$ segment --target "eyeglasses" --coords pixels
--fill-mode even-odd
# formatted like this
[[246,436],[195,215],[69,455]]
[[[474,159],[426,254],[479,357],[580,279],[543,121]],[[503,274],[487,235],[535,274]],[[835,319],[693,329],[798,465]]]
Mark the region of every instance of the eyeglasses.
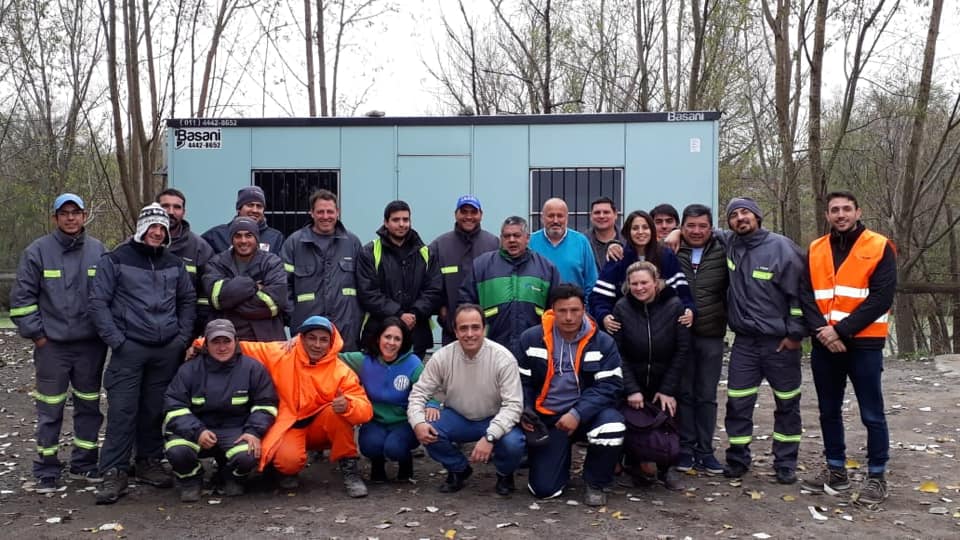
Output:
[[57,216],[64,217],[79,217],[83,216],[85,212],[82,210],[61,210],[56,213]]

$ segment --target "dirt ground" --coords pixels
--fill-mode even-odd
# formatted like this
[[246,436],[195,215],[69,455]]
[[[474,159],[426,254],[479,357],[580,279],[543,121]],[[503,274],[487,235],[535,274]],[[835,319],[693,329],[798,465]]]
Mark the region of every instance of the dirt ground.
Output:
[[[480,467],[463,491],[450,497],[436,492],[443,475],[440,467],[425,456],[415,460],[417,483],[372,485],[367,499],[351,500],[344,495],[337,470],[325,462],[314,463],[302,476],[302,487],[295,492],[277,492],[267,480],[254,481],[244,497],[228,499],[207,492],[199,504],[179,504],[176,491],[137,486],[114,506],[95,506],[92,491],[84,485],[69,482],[59,493],[42,495],[31,492],[31,462],[34,452],[31,345],[10,331],[0,331],[0,523],[7,538],[123,537],[128,538],[460,538],[603,538],[608,537],[667,538],[960,538],[960,390],[960,376],[939,372],[932,361],[887,361],[885,388],[891,433],[890,499],[878,508],[869,509],[850,503],[848,494],[835,497],[805,493],[798,485],[784,487],[773,482],[769,452],[772,427],[772,396],[763,390],[755,418],[754,466],[739,486],[721,477],[682,475],[683,491],[616,486],[605,509],[592,509],[581,504],[583,485],[577,478],[559,500],[539,501],[520,490],[508,499],[493,495],[494,472],[491,466]],[[801,450],[801,476],[819,470],[822,448],[816,418],[816,403],[809,370],[805,365],[803,405],[805,432]],[[858,480],[865,474],[865,434],[851,389],[845,414],[853,477]],[[725,447],[725,434],[718,428],[717,447]],[[62,441],[70,442],[68,420]],[[519,472],[518,485],[525,485],[524,471]],[[725,388],[721,385],[721,416]],[[811,508],[823,519],[815,520]],[[69,454],[66,444],[60,457]]]

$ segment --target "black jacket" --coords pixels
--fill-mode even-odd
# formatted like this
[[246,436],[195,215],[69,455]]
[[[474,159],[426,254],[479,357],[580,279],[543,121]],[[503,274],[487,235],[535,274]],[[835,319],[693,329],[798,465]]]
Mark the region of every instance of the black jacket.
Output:
[[204,330],[204,326],[209,317],[209,298],[204,294],[201,279],[207,263],[214,256],[214,251],[206,241],[199,235],[190,230],[190,225],[186,220],[182,220],[179,235],[171,238],[171,242],[167,250],[182,260],[194,286],[197,296],[197,314],[193,338],[202,335]]
[[258,250],[241,273],[231,249],[214,256],[209,262],[203,276],[204,291],[210,299],[212,312],[211,318],[226,318],[235,324],[237,339],[252,341],[282,341],[286,339],[284,320],[290,311],[287,276],[280,258],[274,254]]
[[650,304],[644,304],[629,293],[618,301],[613,312],[616,319],[622,323],[621,330],[613,335],[621,354],[625,396],[641,391],[646,402],[652,400],[657,392],[674,397],[680,392],[681,377],[688,359],[691,339],[689,329],[676,321],[684,313],[684,307],[671,287],[665,287]]
[[499,246],[499,239],[492,234],[477,227],[472,233],[466,233],[455,226],[453,230],[439,236],[429,246],[431,256],[436,257],[439,265],[442,279],[442,304],[447,310],[447,318],[439,321],[443,327],[443,343],[447,344],[455,340],[452,318],[458,304],[458,299],[461,285],[471,273],[474,259],[480,254],[496,250]]
[[727,315],[726,295],[729,284],[729,276],[723,247],[715,238],[710,238],[704,248],[699,265],[695,267],[692,262],[692,248],[683,243],[676,256],[692,290],[696,306],[696,315],[692,329],[694,335],[708,337],[722,337],[726,335]]
[[88,312],[104,342],[113,349],[120,347],[128,338],[147,346],[162,346],[176,339],[185,348],[193,336],[196,306],[196,294],[182,260],[162,247],[153,248],[141,243],[128,241],[102,256],[91,286]]
[[165,418],[163,424],[163,431],[167,437],[181,437],[195,444],[203,429],[241,428],[244,433],[249,433],[262,439],[277,416],[278,398],[270,376],[261,363],[238,352],[228,362],[219,362],[205,353],[181,366],[166,390],[164,401]]
[[359,253],[356,272],[357,282],[357,293],[361,306],[371,318],[379,321],[390,316],[398,316],[408,312],[416,316],[417,322],[413,332],[414,347],[417,352],[423,352],[433,344],[430,318],[440,304],[442,284],[440,270],[435,257],[424,257],[426,249],[418,233],[411,228],[402,246],[393,244],[385,227],[381,227],[377,232],[381,251],[379,266],[375,262],[375,241],[366,244]]

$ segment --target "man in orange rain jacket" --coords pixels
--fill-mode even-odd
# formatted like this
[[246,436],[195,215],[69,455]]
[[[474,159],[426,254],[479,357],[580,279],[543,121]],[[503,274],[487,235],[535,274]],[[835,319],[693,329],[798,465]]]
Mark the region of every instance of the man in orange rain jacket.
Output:
[[308,450],[331,449],[330,460],[338,462],[348,496],[363,497],[367,495],[367,489],[360,475],[354,427],[371,420],[373,408],[355,373],[337,358],[344,342],[335,326],[327,318],[314,315],[306,319],[297,330],[299,337],[289,346],[284,342],[239,342],[242,352],[264,364],[273,379],[279,399],[279,413],[275,422],[263,438],[260,465],[261,470],[271,463],[280,476],[280,489],[295,489],[298,485],[297,474],[306,466]]

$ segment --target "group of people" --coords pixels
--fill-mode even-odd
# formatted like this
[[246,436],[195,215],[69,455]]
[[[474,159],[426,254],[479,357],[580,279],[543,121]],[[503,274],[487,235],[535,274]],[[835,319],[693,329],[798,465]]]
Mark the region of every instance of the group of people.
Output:
[[[476,196],[464,195],[455,203],[454,228],[427,245],[411,225],[411,207],[402,200],[388,203],[375,239],[365,245],[342,224],[337,196],[321,189],[309,197],[311,223],[286,238],[264,220],[265,195],[253,185],[238,191],[236,218],[199,236],[190,230],[183,193],[168,188],[139,213],[135,234],[111,251],[84,231],[87,209],[81,197],[65,192],[53,202],[53,232],[34,241],[23,253],[11,297],[11,317],[22,335],[35,343],[37,427],[36,491],[55,491],[61,479],[60,432],[65,402],[73,389],[74,433],[68,476],[98,484],[96,503],[113,504],[126,492],[129,477],[157,487],[179,486],[181,501],[198,501],[204,474],[201,458],[216,459],[215,487],[228,496],[242,494],[244,478],[257,469],[275,476],[281,489],[295,489],[311,451],[328,450],[352,498],[368,494],[358,457],[370,460],[369,481],[388,481],[387,462],[395,460],[398,481],[414,477],[413,452],[419,445],[448,471],[441,492],[462,490],[476,463],[494,462],[498,495],[514,492],[514,472],[527,461],[529,492],[542,499],[560,495],[570,481],[571,443],[581,440],[587,448],[583,472],[586,505],[602,506],[621,468],[636,482],[673,484],[669,472],[696,469],[711,475],[742,477],[750,468],[754,405],[764,377],[774,392],[773,467],[778,483],[795,484],[800,438],[801,340],[812,336],[812,362],[826,462],[822,473],[803,482],[809,490],[849,490],[841,410],[847,378],[853,383],[868,436],[868,476],[859,492],[860,502],[882,502],[887,496],[885,473],[889,443],[880,382],[888,315],[896,282],[895,248],[884,236],[864,228],[855,195],[840,191],[827,195],[828,234],[812,242],[805,257],[793,242],[762,227],[763,211],[750,197],[732,198],[723,214],[729,229],[714,228],[711,207],[693,203],[680,214],[668,204],[629,213],[617,231],[618,210],[607,196],[591,202],[591,229],[585,234],[568,228],[568,207],[562,199],[547,199],[541,210],[542,229],[532,233],[525,218],[512,215],[501,224],[499,238],[481,228],[483,208]],[[641,410],[665,412],[678,425],[680,456],[666,463],[631,459],[625,416]],[[728,326],[735,336],[730,357],[725,422],[728,441],[724,465],[716,458],[713,441],[717,418],[717,394]],[[99,445],[101,379],[108,398],[105,439]],[[442,344],[428,359],[434,315],[441,328]]]

